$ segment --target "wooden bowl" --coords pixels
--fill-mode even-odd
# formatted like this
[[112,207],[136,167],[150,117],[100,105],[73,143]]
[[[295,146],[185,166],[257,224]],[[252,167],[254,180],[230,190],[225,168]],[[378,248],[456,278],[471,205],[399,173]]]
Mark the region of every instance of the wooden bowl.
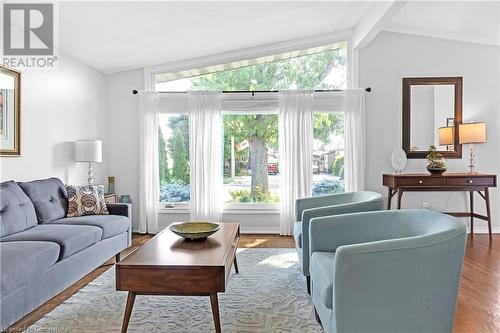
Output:
[[190,240],[198,240],[205,239],[219,230],[220,228],[219,224],[208,222],[185,222],[181,223],[175,223],[169,226],[170,230],[177,235]]

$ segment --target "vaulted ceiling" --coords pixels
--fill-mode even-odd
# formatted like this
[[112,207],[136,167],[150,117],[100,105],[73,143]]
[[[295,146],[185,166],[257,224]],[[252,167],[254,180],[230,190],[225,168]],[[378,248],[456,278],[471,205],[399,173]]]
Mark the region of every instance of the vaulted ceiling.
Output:
[[384,30],[495,45],[500,45],[500,4],[496,2],[397,2],[393,1],[379,2],[348,1],[322,2],[305,1],[301,2],[123,2],[82,2],[59,2],[60,48],[100,71],[107,73],[128,69],[178,61],[246,48],[348,29],[355,31],[355,43],[361,47],[366,46],[379,32]]

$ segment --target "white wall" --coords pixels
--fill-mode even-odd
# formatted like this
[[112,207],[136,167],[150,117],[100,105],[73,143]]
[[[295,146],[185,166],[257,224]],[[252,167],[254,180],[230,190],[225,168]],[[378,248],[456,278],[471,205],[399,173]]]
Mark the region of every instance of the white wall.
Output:
[[[487,143],[476,145],[476,162],[478,172],[498,174],[500,169],[499,154],[499,125],[500,97],[499,66],[500,52],[498,47],[408,35],[383,32],[371,44],[359,52],[359,83],[361,87],[372,87],[372,92],[367,95],[366,104],[367,120],[367,166],[366,170],[367,188],[384,193],[388,190],[382,186],[382,174],[393,172],[390,161],[391,151],[397,147],[401,147],[402,135],[402,78],[424,76],[463,76],[463,121],[483,121],[487,123]],[[403,198],[403,208],[421,208],[423,201],[429,202],[431,208],[444,211],[454,211],[465,210],[467,206],[466,196],[462,193],[428,193],[406,193]],[[462,160],[447,159],[448,169],[451,172],[465,172],[467,167],[468,146],[464,146]],[[500,218],[498,190],[492,189],[492,204],[493,224],[496,232],[500,232]],[[425,172],[425,159],[411,159],[407,165],[406,172]],[[486,223],[476,219],[475,231],[486,231]],[[484,203],[477,199],[475,204],[484,214]]]
[[107,154],[107,168],[109,176],[115,176],[115,190],[118,195],[127,194],[131,196],[133,207],[133,226],[137,226],[138,207],[139,169],[139,138],[138,95],[133,95],[131,91],[135,89],[140,90],[144,88],[144,75],[142,69],[134,70],[111,74],[106,77],[106,108],[107,112],[106,116],[107,124],[106,130],[107,136],[106,144]]
[[[60,177],[65,183],[80,184],[85,184],[87,180],[87,165],[83,163],[74,163],[73,141],[83,139],[105,139],[105,79],[104,75],[75,59],[61,52],[57,68],[50,70],[26,70],[22,72],[21,81],[21,157],[0,157],[0,177],[1,181],[9,180],[24,181],[50,177]],[[103,183],[105,178],[105,163],[95,165],[94,171],[96,183]]]

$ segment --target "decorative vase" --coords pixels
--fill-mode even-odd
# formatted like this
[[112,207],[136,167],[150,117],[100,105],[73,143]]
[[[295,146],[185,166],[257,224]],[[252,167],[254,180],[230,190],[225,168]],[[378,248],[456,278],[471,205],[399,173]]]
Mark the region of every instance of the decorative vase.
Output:
[[122,203],[132,203],[132,201],[130,195],[123,195],[119,197],[119,202]]
[[448,169],[446,168],[435,168],[427,166],[427,169],[430,174],[431,172],[431,175],[441,175]]
[[114,194],[115,192],[115,177],[111,176],[109,177],[108,178],[108,189],[107,193]]

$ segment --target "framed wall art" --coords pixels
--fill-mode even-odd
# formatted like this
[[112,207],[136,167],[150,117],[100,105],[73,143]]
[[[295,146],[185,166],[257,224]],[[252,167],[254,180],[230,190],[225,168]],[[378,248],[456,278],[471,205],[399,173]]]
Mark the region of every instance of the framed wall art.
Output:
[[21,74],[20,72],[0,65],[0,156],[20,156],[21,152],[20,145],[20,133],[21,127],[20,123],[21,79]]

